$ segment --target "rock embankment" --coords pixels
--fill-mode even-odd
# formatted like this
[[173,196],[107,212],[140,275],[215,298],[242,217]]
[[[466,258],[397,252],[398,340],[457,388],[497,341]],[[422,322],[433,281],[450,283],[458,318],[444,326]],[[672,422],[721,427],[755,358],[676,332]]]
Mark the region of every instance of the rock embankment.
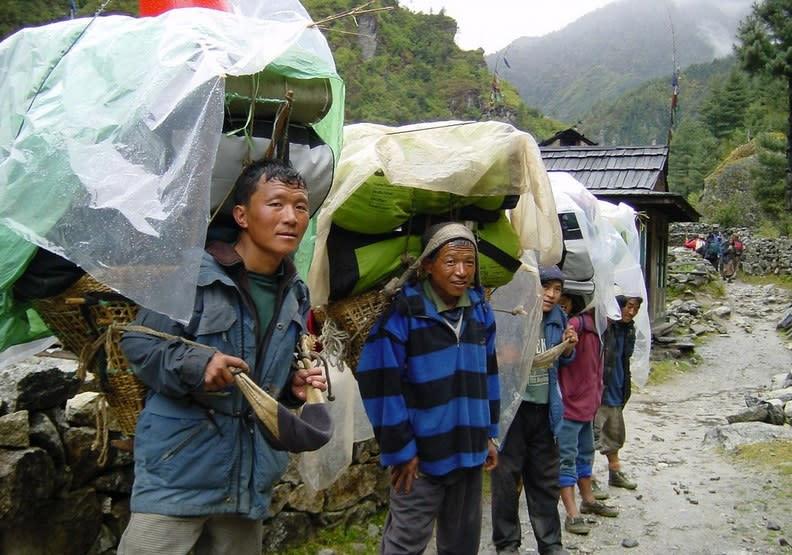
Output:
[[792,275],[792,238],[763,238],[758,236],[749,228],[724,228],[716,224],[694,223],[675,223],[670,226],[669,233],[669,250],[675,246],[682,246],[686,237],[694,237],[698,234],[705,236],[711,232],[721,233],[726,236],[736,233],[744,244],[744,250],[741,260],[741,270],[745,273],[751,275]]
[[[0,370],[0,553],[8,555],[98,555],[113,554],[129,518],[129,499],[133,478],[133,461],[128,438],[121,437],[118,425],[111,420],[108,424],[110,432],[106,461],[102,460],[103,441],[97,441],[97,411],[101,411],[100,394],[92,390],[91,382],[81,383],[76,376],[77,362],[65,358],[35,357],[27,361]],[[270,518],[264,525],[264,552],[278,552],[313,535],[322,528],[364,521],[381,508],[387,498],[389,475],[379,466],[377,444],[372,440],[355,444],[352,463],[328,490],[314,492],[301,480],[295,455],[281,481],[275,487]]]

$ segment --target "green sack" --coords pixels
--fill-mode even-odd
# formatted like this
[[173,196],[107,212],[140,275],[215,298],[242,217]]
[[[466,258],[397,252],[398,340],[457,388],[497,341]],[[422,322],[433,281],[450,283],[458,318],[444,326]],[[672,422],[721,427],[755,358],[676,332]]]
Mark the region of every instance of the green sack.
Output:
[[364,292],[394,276],[400,275],[406,268],[402,255],[408,254],[416,258],[420,255],[421,243],[420,236],[395,233],[374,235],[351,232],[333,224],[328,237],[327,244],[330,272],[330,290],[329,297],[331,301],[338,300]]
[[411,187],[390,184],[384,176],[376,174],[368,178],[334,213],[332,219],[333,223],[349,231],[370,234],[388,233],[405,223],[408,218],[415,215],[447,215],[449,219],[478,219],[474,217],[466,217],[456,212],[464,207],[473,206],[486,211],[498,210],[503,206],[504,195],[489,197],[465,197],[451,193],[425,190]]
[[497,221],[492,223],[480,224],[477,233],[479,241],[479,273],[482,286],[492,288],[504,285],[509,282],[520,265],[519,257],[521,250],[519,237],[506,216],[504,211]]
[[396,187],[387,182],[385,176],[373,175],[352,194],[333,214],[332,220],[334,224],[346,230],[360,233],[377,234],[387,233],[398,227],[408,219],[411,214],[410,209],[412,202],[412,188],[404,187]]

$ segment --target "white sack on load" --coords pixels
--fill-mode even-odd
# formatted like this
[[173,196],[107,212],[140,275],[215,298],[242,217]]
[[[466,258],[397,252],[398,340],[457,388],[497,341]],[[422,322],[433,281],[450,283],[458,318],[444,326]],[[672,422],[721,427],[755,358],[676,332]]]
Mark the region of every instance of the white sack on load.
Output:
[[539,251],[542,263],[556,263],[561,256],[561,235],[548,177],[537,146],[532,136],[502,122],[466,122],[451,121],[426,123],[395,127],[372,124],[357,124],[344,127],[343,147],[332,188],[318,216],[315,249],[308,280],[313,302],[320,305],[327,302],[329,295],[329,266],[326,245],[334,211],[341,205],[376,172],[381,171],[390,184],[467,196],[521,195],[519,204],[510,214],[512,223],[520,239],[522,249]]
[[631,361],[632,381],[642,388],[648,380],[650,366],[649,361],[651,345],[651,330],[647,292],[640,261],[641,243],[640,235],[636,226],[637,211],[625,203],[614,204],[604,201],[599,201],[601,213],[614,227],[623,241],[617,244],[618,248],[615,254],[613,265],[614,283],[625,294],[632,296],[640,296],[644,301],[635,319],[636,339],[635,349]]
[[[582,237],[583,253],[569,251],[571,245],[567,245],[568,252],[564,262],[570,262],[572,257],[579,255],[587,255],[593,269],[593,276],[590,280],[594,283],[593,304],[596,310],[596,326],[599,333],[603,333],[607,325],[607,318],[620,319],[620,310],[614,296],[614,265],[619,246],[623,241],[613,225],[601,215],[599,200],[570,174],[563,172],[550,172],[550,180],[558,213],[573,213],[576,217]],[[563,269],[567,278],[576,279],[567,271],[566,263]]]

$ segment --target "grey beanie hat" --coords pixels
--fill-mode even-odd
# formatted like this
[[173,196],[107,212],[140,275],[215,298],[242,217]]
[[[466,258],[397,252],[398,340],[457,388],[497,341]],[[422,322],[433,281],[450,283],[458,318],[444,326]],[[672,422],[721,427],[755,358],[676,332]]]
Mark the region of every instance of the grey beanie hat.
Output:
[[439,249],[446,244],[458,240],[468,240],[473,246],[478,258],[478,253],[477,242],[472,231],[462,224],[455,222],[444,222],[446,223],[435,224],[427,230],[422,238],[423,250],[419,258],[419,261],[432,257]]
[[566,277],[556,264],[551,266],[540,266],[539,269],[540,282],[543,284],[549,281],[558,280],[563,284],[566,278]]

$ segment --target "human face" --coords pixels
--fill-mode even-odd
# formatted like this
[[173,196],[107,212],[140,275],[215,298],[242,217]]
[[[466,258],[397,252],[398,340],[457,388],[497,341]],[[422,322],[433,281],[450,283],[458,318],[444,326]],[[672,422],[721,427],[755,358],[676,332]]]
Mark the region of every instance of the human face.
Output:
[[627,300],[627,302],[624,307],[621,308],[622,320],[623,322],[628,323],[634,319],[638,312],[641,304],[638,300],[632,298]]
[[266,181],[266,176],[262,176],[248,204],[234,206],[234,217],[242,231],[236,247],[249,270],[270,273],[275,270],[283,258],[296,250],[307,227],[309,219],[308,197],[306,191],[286,184],[278,180]]
[[551,280],[542,284],[543,289],[542,308],[543,312],[548,313],[558,302],[562,293],[562,282],[558,280]]
[[464,244],[456,244],[450,243],[445,245],[438,251],[433,260],[424,260],[423,269],[429,276],[430,282],[434,290],[443,302],[452,307],[456,305],[459,299],[472,282],[476,268],[476,255],[474,246],[468,243]]
[[566,295],[562,294],[558,302],[559,306],[565,311],[567,315],[571,314],[573,306],[572,299]]

